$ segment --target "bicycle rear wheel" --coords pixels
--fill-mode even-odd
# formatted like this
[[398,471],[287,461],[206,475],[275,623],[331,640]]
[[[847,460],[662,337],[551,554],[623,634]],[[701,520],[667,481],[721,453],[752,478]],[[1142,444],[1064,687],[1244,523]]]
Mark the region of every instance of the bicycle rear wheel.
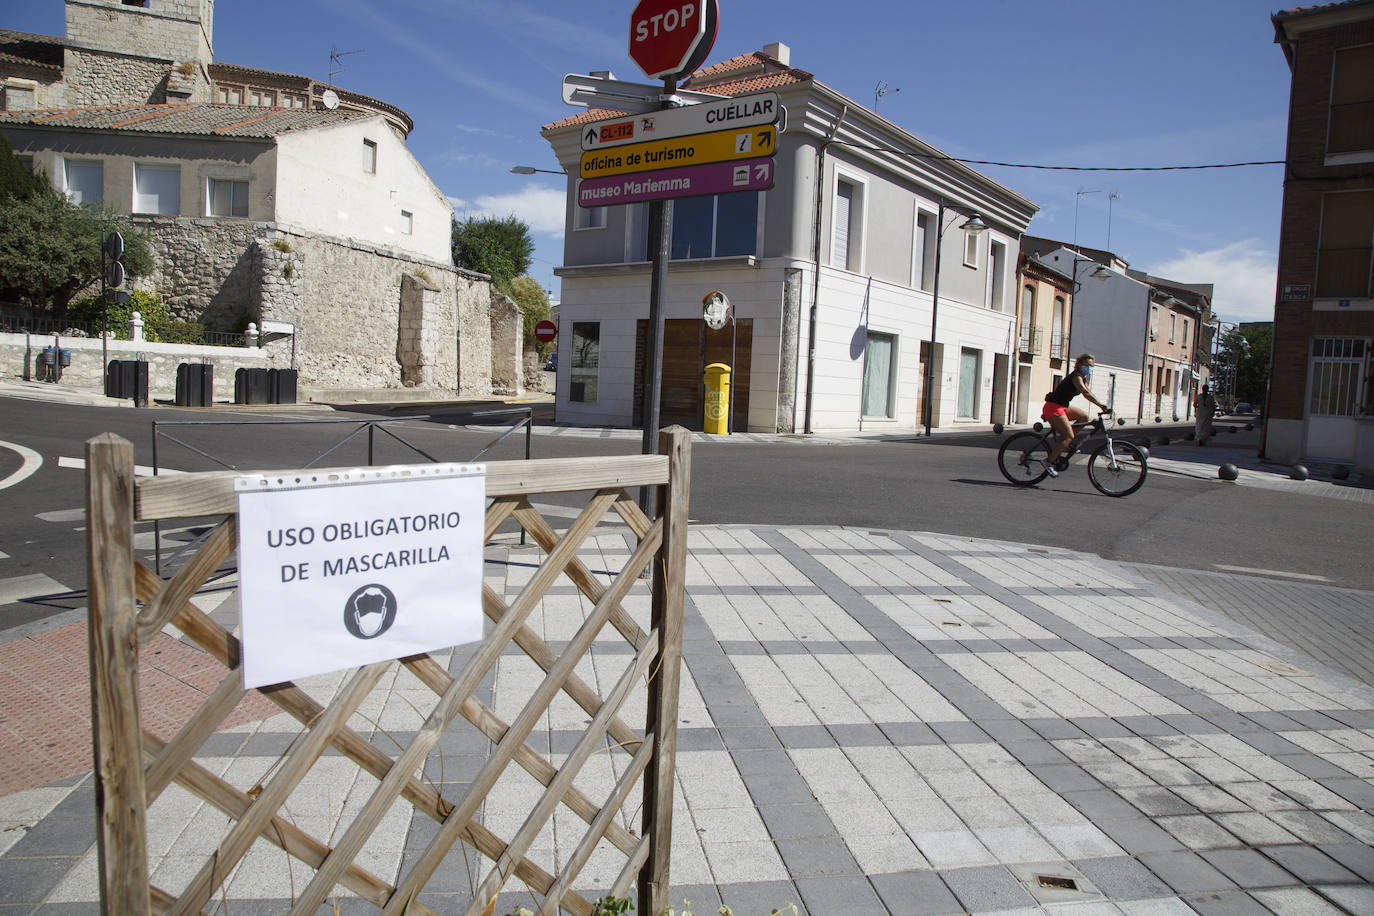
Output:
[[1138,447],[1124,440],[1114,440],[1100,446],[1089,456],[1088,473],[1093,486],[1104,495],[1122,497],[1133,493],[1143,484],[1148,470],[1146,457]]
[[1012,483],[1019,486],[1030,486],[1042,480],[1049,474],[1040,461],[1049,459],[1050,449],[1048,438],[1028,431],[1023,431],[1008,437],[999,449],[998,462],[1002,474]]

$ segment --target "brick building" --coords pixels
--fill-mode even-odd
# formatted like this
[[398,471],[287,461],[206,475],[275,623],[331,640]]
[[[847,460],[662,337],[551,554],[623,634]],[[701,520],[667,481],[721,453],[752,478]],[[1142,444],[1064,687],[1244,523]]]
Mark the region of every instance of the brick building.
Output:
[[1280,11],[1272,17],[1277,39],[1292,71],[1285,183],[1280,240],[1272,370],[1265,425],[1264,454],[1273,460],[1339,463],[1374,473],[1374,374],[1370,365],[1374,343],[1374,115],[1374,0],[1349,1]]

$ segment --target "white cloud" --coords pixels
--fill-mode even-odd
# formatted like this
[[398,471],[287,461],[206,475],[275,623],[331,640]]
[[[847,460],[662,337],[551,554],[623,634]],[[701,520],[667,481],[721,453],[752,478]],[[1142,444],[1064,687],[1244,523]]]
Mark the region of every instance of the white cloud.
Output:
[[1213,310],[1228,321],[1272,321],[1276,284],[1276,254],[1263,248],[1259,240],[1251,238],[1239,241],[1214,249],[1202,251],[1183,249],[1172,259],[1151,266],[1147,270],[1152,275],[1187,283],[1210,283],[1214,285]]
[[528,224],[532,232],[562,237],[565,223],[566,190],[558,188],[532,185],[516,193],[499,195],[481,195],[470,201],[462,198],[450,197],[455,209],[455,218],[462,219],[468,217],[491,217],[502,218],[513,214]]

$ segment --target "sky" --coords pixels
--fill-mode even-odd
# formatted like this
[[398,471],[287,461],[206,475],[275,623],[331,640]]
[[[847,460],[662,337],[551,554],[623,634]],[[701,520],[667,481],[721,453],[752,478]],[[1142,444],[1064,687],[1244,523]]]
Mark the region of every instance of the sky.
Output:
[[[1025,165],[1130,168],[1281,160],[1284,154],[1289,74],[1269,17],[1281,7],[1259,0],[988,0],[976,5],[915,0],[791,0],[767,3],[720,0],[720,26],[708,64],[780,42],[791,47],[791,64],[958,158]],[[408,147],[462,216],[514,214],[529,223],[536,246],[530,273],[558,299],[564,213],[564,180],[555,174],[513,175],[511,166],[560,169],[539,127],[578,111],[560,100],[563,75],[610,69],[620,80],[648,81],[628,56],[630,0],[222,0],[216,4],[214,51],[218,61],[329,79],[334,50],[344,68],[332,82],[401,107],[415,120]],[[1134,268],[1182,282],[1215,284],[1214,309],[1225,322],[1272,319],[1283,168],[1277,165],[1183,171],[1073,171],[976,165],[979,170],[1040,206],[1028,233],[1116,251]],[[0,12],[3,27],[59,36],[64,32],[62,0],[31,0]]]

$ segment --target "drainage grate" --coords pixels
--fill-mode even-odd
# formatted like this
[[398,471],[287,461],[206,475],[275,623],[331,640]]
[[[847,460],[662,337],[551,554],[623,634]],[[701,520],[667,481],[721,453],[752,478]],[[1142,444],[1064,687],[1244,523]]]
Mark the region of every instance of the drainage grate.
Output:
[[1075,891],[1079,890],[1076,881],[1072,878],[1060,876],[1048,875],[1036,875],[1035,878],[1041,887],[1062,890]]

